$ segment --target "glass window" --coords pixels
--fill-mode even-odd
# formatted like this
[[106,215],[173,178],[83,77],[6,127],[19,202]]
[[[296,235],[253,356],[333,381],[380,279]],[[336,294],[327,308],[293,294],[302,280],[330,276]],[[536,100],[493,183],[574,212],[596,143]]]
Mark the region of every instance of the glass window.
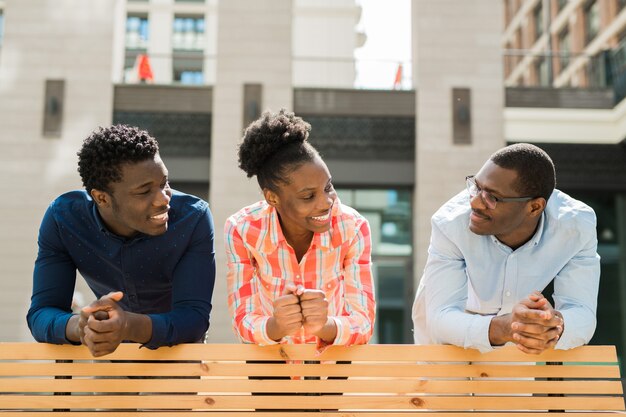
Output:
[[201,16],[182,16],[176,15],[173,22],[172,43],[173,50],[204,50],[205,30],[205,19]]
[[558,41],[559,57],[560,59],[561,71],[569,65],[570,59],[570,40],[569,31],[567,28],[559,34]]
[[587,44],[593,40],[599,32],[600,28],[600,22],[599,5],[597,1],[588,2],[585,8],[585,38]]
[[411,309],[413,298],[412,247],[412,192],[407,189],[338,189],[337,190],[341,202],[354,208],[367,218],[371,229],[373,273],[376,288],[377,308],[376,331],[372,343],[412,343]]
[[174,82],[178,82],[187,85],[200,85],[204,84],[203,59],[203,55],[201,51],[191,51],[189,52],[174,52],[172,61]]
[[549,78],[547,60],[543,57],[539,57],[535,62],[535,68],[537,75],[537,82],[538,86],[543,86],[541,87],[549,86]]
[[538,6],[534,9],[533,13],[535,29],[535,40],[539,39],[542,36],[543,32],[543,9],[541,1]]
[[149,33],[148,16],[134,15],[128,15],[126,23],[126,49],[145,49],[148,47]]

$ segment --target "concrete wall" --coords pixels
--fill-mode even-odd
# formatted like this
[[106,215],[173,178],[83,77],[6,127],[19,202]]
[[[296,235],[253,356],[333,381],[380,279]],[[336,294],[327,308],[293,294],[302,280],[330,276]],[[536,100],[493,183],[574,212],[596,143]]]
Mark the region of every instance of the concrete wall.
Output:
[[229,0],[220,2],[218,8],[217,65],[215,86],[213,92],[213,115],[210,199],[216,227],[217,277],[213,301],[212,323],[208,339],[213,342],[234,341],[230,315],[227,308],[226,275],[226,260],[224,254],[223,228],[226,218],[245,206],[260,200],[261,194],[255,179],[248,180],[237,164],[237,145],[242,137],[244,111],[244,83],[257,83],[262,85],[263,94],[259,109],[277,111],[281,108],[292,109],[292,44],[292,0]]
[[[414,221],[415,280],[419,281],[426,260],[430,234],[430,218],[439,206],[464,187],[464,176],[476,173],[492,152],[504,145],[502,108],[504,103],[502,64],[500,42],[503,20],[502,2],[490,0],[412,0],[414,75],[416,81],[417,105],[416,186],[415,190]],[[454,145],[452,138],[452,88],[471,88],[472,145]]]
[[[5,19],[4,38],[0,58],[0,166],[4,180],[0,185],[0,192],[3,197],[0,246],[0,341],[32,340],[25,322],[31,291],[32,270],[37,248],[36,242],[39,222],[50,201],[59,194],[81,186],[76,167],[76,153],[83,139],[98,125],[107,125],[111,122],[113,89],[111,84],[112,60],[113,17],[122,2],[111,0],[6,0],[4,9]],[[44,92],[46,79],[65,80],[62,131],[60,137],[43,137]]]

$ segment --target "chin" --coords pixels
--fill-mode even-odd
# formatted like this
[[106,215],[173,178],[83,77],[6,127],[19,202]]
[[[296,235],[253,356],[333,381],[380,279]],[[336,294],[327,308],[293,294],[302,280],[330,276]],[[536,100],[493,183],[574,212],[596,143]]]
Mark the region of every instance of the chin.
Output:
[[469,226],[469,230],[473,233],[479,235],[488,235],[493,234],[488,231],[485,230],[475,225],[474,225],[470,222]]

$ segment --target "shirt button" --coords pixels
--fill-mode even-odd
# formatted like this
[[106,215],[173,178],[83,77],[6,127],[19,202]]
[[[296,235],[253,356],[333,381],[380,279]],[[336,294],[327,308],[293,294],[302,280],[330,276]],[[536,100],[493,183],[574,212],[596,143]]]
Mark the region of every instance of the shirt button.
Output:
[[511,296],[511,292],[510,291],[506,291],[505,294],[507,297]]

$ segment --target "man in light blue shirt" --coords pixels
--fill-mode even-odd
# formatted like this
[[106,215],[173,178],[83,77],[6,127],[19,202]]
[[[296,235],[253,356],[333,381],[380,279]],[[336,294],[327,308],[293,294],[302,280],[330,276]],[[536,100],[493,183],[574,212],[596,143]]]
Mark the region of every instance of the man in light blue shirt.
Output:
[[[600,259],[597,253],[596,218],[592,208],[555,189],[555,170],[551,159],[543,150],[531,144],[514,144],[495,152],[477,174],[466,178],[466,189],[444,204],[432,217],[432,232],[427,263],[413,304],[414,339],[416,344],[449,344],[486,351],[509,342],[515,343],[525,353],[540,353],[548,348],[568,349],[588,343],[594,332],[596,324],[596,310],[600,271]],[[554,307],[539,293],[554,280]]]

